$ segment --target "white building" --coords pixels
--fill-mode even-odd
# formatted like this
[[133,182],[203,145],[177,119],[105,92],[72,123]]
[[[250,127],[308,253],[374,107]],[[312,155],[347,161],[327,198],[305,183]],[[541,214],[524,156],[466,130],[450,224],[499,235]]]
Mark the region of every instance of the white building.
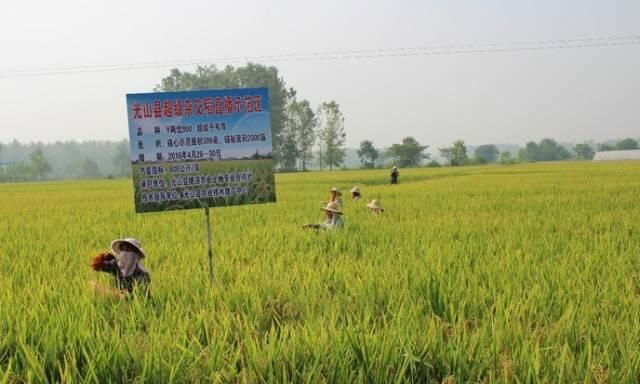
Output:
[[596,152],[593,161],[610,161],[633,160],[640,160],[640,149],[635,150],[628,150],[606,151],[602,151]]

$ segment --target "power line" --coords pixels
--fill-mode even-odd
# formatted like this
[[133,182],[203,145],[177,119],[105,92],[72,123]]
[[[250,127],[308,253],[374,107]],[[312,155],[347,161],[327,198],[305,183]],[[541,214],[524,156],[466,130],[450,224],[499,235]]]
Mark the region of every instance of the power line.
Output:
[[257,60],[297,58],[319,56],[328,56],[341,55],[385,53],[415,51],[425,51],[439,49],[472,48],[504,46],[521,45],[536,45],[565,44],[581,42],[592,43],[609,41],[611,42],[629,40],[640,40],[640,35],[631,35],[627,36],[591,38],[560,40],[547,40],[516,42],[486,43],[476,43],[445,45],[440,45],[421,47],[395,48],[389,48],[358,50],[346,50],[313,52],[309,53],[293,54],[264,55],[260,56],[246,56],[226,57],[210,59],[197,59],[178,61],[143,62],[139,63],[90,66],[86,65],[82,66],[66,67],[0,71],[0,75],[32,72],[55,71],[65,71],[99,69],[106,69],[128,67],[169,66],[178,64],[185,65],[202,63],[225,62],[237,62],[249,59]]
[[337,60],[356,59],[446,55],[490,53],[567,49],[603,47],[615,47],[640,45],[640,35],[625,36],[556,40],[523,41],[519,42],[486,43],[461,44],[406,48],[391,48],[327,51],[292,54],[264,55],[260,56],[244,56],[221,58],[175,61],[170,61],[84,66],[15,70],[0,71],[0,78],[25,77],[120,71],[200,65],[223,63],[232,64],[253,61],[287,62]]

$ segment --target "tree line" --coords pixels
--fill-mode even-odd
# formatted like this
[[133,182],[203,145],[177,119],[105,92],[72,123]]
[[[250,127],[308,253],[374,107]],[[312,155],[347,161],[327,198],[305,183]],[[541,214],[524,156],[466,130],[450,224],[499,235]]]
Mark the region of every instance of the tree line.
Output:
[[67,179],[115,177],[123,177],[130,176],[131,170],[130,150],[128,140],[124,139],[116,142],[108,141],[93,141],[81,142],[71,141],[48,143],[21,143],[15,140],[6,144],[0,144],[0,182],[35,181],[49,179]]
[[[308,100],[300,97],[295,89],[287,85],[276,67],[251,63],[240,67],[229,66],[219,69],[214,65],[197,67],[192,73],[174,69],[155,87],[154,91],[173,91],[257,87],[268,87],[273,141],[273,155],[278,168],[283,171],[306,170],[310,168],[329,169],[344,167],[346,152],[346,140],[345,119],[338,103],[334,100],[323,102],[314,108]],[[0,146],[0,181],[17,181],[76,178],[120,177],[131,175],[129,142],[124,139],[118,142],[93,141],[80,143],[73,141],[46,144],[38,143],[22,144],[16,141]],[[596,150],[638,149],[638,142],[630,137],[613,144],[605,143],[595,147],[586,143],[577,145],[569,149],[548,138],[537,142],[530,141],[516,153],[500,151],[496,145],[488,144],[475,148],[474,155],[470,156],[464,140],[456,140],[449,146],[438,149],[441,160],[432,159],[427,151],[430,146],[421,144],[414,137],[407,137],[387,148],[376,148],[371,140],[363,140],[357,151],[362,168],[378,167],[390,162],[401,167],[421,166],[428,159],[427,166],[459,166],[500,162],[506,164],[518,162],[553,161],[573,159],[592,159]]]
[[[575,160],[591,160],[597,150],[627,150],[640,148],[637,140],[629,138],[616,142],[597,145],[583,143],[575,145],[570,149],[549,138],[536,142],[531,141],[517,151],[500,151],[497,145],[485,144],[474,148],[473,155],[463,140],[455,140],[451,146],[438,148],[441,159],[437,162],[428,151],[429,146],[420,144],[414,137],[404,137],[402,141],[385,148],[376,148],[373,142],[369,140],[362,141],[357,152],[361,168],[373,168],[392,164],[402,167],[426,166],[431,167],[477,165],[492,163],[512,164],[526,162]],[[106,141],[38,143],[25,144],[15,141],[5,144],[0,144],[0,182],[33,181],[51,179],[106,178],[131,176],[131,168],[129,143],[127,139],[115,142]],[[300,127],[318,127],[306,122],[311,119],[317,119],[317,114],[311,110],[307,102],[303,101],[292,105],[305,112],[299,115],[303,119],[285,127],[296,132],[300,141],[288,143],[294,150],[285,148],[283,154],[294,153],[295,156],[280,158],[285,166],[281,166],[281,170],[307,169],[313,158],[320,160],[320,156],[325,157],[324,164],[338,166],[343,158],[330,158],[331,149],[323,150],[323,154],[311,150],[314,141],[305,136],[305,131],[308,136],[318,134],[306,131]],[[316,162],[314,168],[318,168]]]
[[[612,144],[605,143],[594,146],[586,143],[578,144],[569,149],[550,138],[545,138],[538,142],[530,141],[516,153],[508,151],[500,151],[497,145],[491,144],[480,145],[475,149],[473,157],[469,155],[467,146],[463,140],[455,140],[451,146],[443,147],[438,149],[440,156],[444,159],[443,163],[432,160],[425,165],[435,167],[445,165],[453,166],[478,165],[493,163],[512,164],[517,163],[530,162],[574,160],[592,160],[596,151],[627,150],[639,149],[639,142],[632,138],[627,138]],[[422,165],[423,160],[431,158],[431,154],[427,153],[428,145],[421,145],[414,137],[405,137],[401,143],[394,144],[386,149],[376,149],[372,141],[366,140],[361,142],[358,152],[363,168],[373,168],[376,164],[376,160],[384,155],[398,165],[402,167],[413,167]]]

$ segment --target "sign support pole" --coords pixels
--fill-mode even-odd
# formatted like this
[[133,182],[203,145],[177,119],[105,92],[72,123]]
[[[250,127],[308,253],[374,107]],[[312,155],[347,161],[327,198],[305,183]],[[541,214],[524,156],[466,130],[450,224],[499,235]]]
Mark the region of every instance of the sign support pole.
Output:
[[209,277],[211,286],[213,287],[214,280],[213,259],[212,236],[211,225],[210,221],[209,206],[204,206],[205,213],[205,217],[207,229],[208,245],[209,270]]

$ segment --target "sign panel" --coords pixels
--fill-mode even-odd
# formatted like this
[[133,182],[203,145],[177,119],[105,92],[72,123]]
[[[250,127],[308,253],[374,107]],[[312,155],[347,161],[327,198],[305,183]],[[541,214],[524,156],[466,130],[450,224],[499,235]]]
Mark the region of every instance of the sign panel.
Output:
[[127,94],[127,104],[136,212],[147,212],[221,206],[275,202],[274,162],[272,156],[272,135],[270,117],[270,108],[267,88],[235,89],[133,94]]

